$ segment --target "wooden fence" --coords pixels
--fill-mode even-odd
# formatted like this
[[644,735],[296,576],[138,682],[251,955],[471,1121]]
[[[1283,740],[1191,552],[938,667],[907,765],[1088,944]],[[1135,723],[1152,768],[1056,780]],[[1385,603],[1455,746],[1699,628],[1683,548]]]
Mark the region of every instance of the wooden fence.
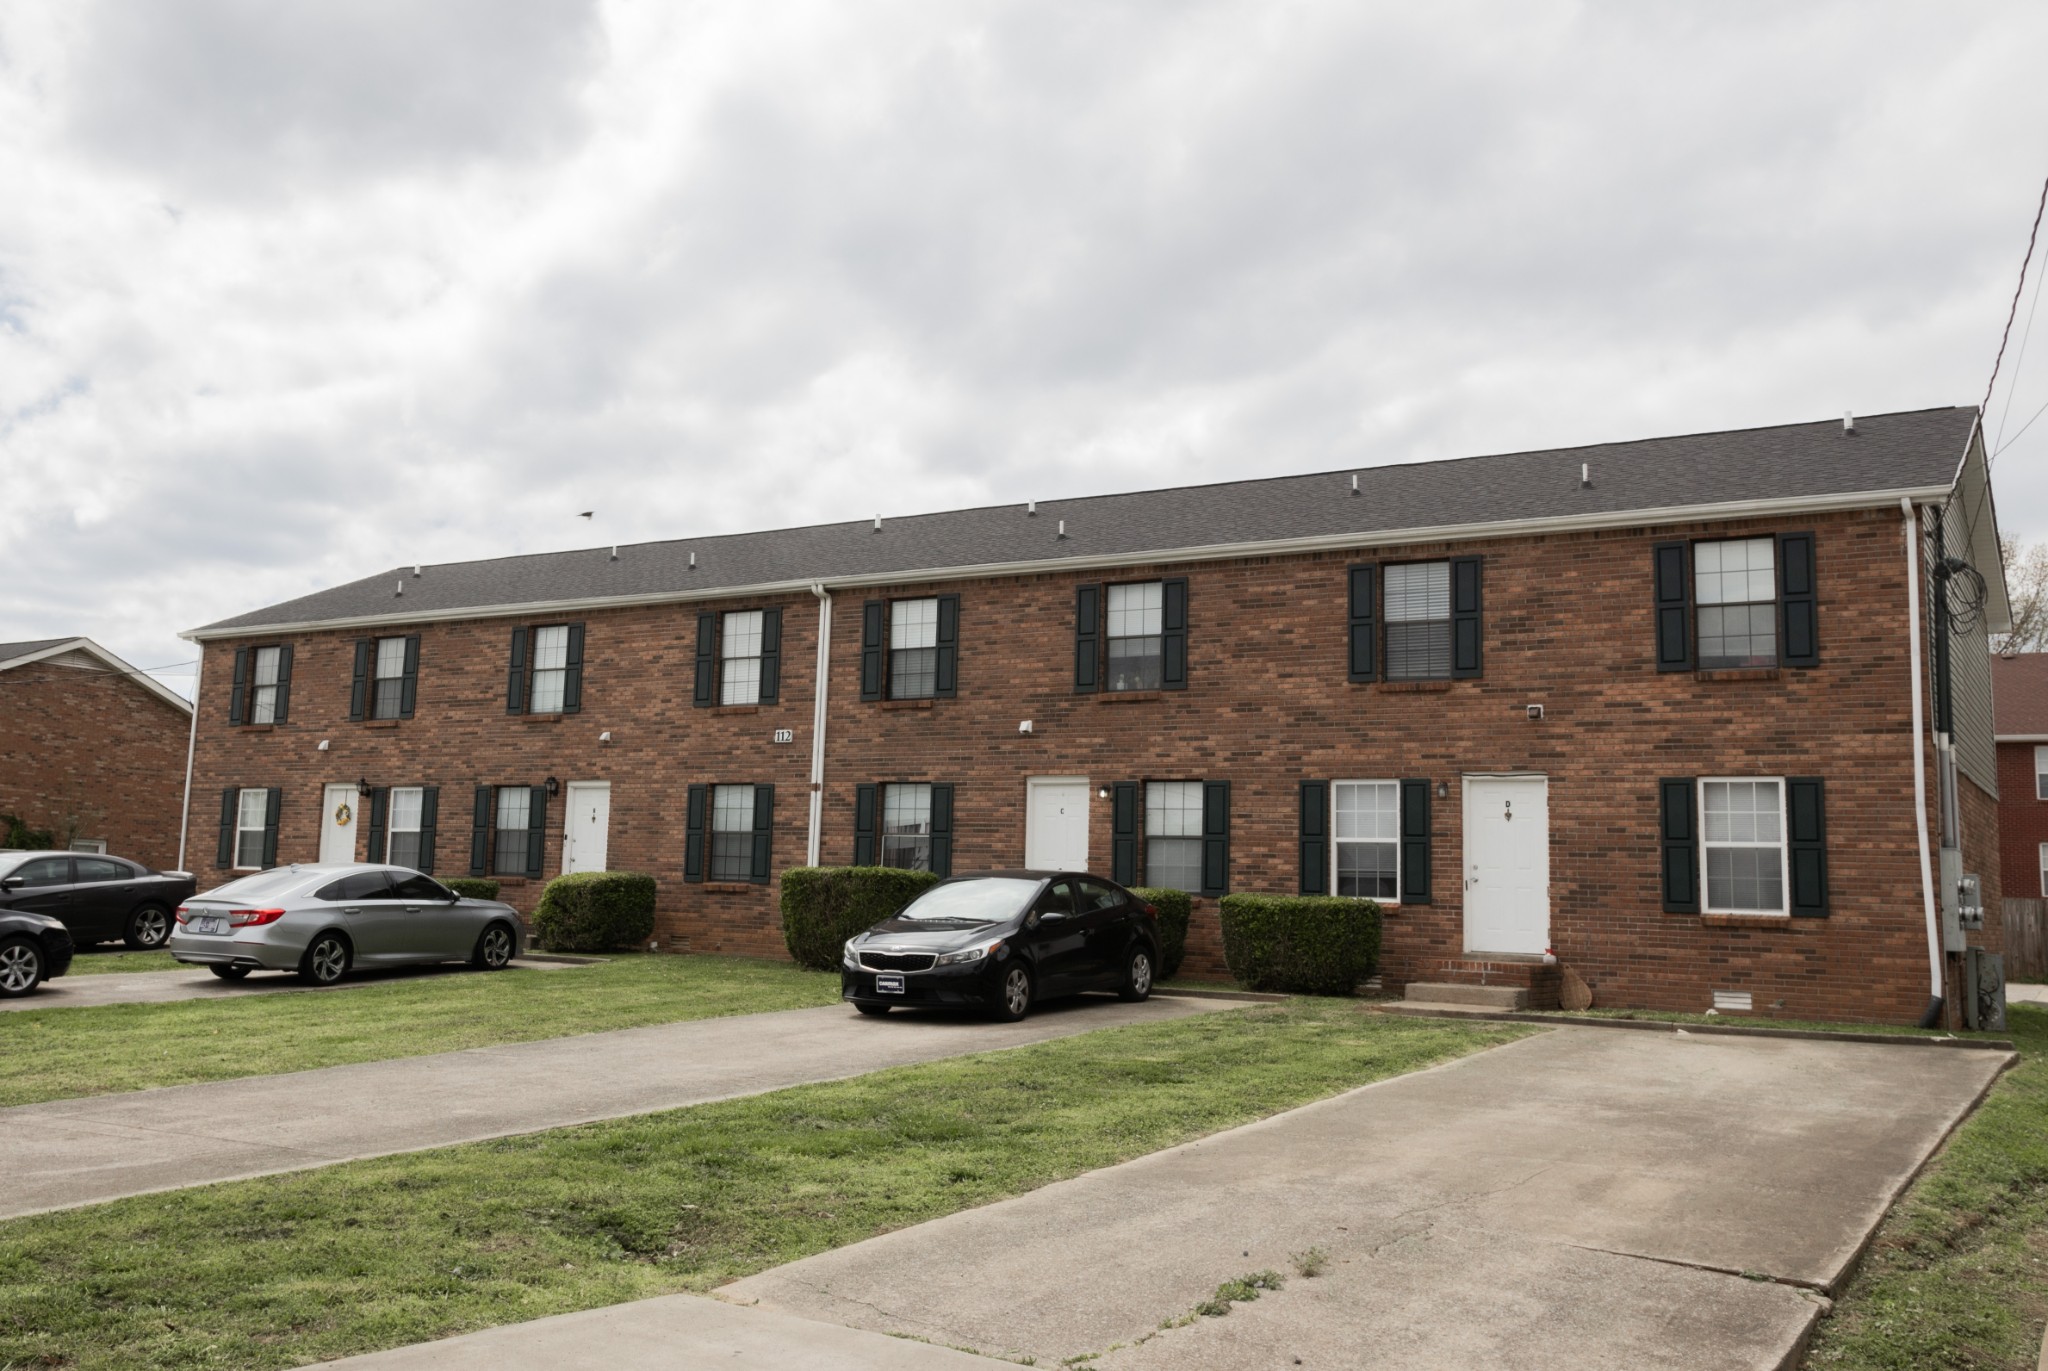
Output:
[[2040,899],[2020,899],[2008,898],[2003,901],[2004,937],[2004,976],[2007,981],[2038,982],[2048,981],[2048,902]]

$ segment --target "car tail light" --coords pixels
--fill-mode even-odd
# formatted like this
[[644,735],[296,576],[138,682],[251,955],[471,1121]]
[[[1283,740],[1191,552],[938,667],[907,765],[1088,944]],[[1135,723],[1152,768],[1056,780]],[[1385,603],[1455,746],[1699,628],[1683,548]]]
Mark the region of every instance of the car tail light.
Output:
[[1144,913],[1147,917],[1156,920],[1158,916],[1157,908],[1153,904],[1146,902],[1141,906]]
[[285,915],[286,910],[279,908],[251,909],[229,911],[228,919],[230,928],[238,928],[266,925],[277,921]]
[[182,905],[177,908],[175,915],[176,922],[182,925],[188,923],[188,908]]

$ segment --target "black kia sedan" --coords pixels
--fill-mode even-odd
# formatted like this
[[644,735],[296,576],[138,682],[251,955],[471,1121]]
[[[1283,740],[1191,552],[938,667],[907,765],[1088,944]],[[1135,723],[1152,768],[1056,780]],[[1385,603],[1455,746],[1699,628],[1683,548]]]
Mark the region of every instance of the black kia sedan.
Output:
[[978,1008],[1008,1022],[1023,1019],[1035,1001],[1092,990],[1113,990],[1129,1002],[1148,998],[1159,957],[1156,909],[1115,883],[1081,872],[997,871],[949,878],[928,889],[896,915],[846,942],[842,958],[842,996],[864,1014],[880,1015],[897,1006]]
[[79,946],[120,939],[132,948],[144,950],[162,947],[170,935],[175,909],[196,890],[194,876],[181,872],[159,872],[116,856],[50,851],[0,851],[0,908],[45,914],[63,922]]
[[42,914],[0,909],[0,998],[11,998],[32,993],[43,981],[62,975],[69,969],[73,956],[73,940],[64,925],[56,919]]

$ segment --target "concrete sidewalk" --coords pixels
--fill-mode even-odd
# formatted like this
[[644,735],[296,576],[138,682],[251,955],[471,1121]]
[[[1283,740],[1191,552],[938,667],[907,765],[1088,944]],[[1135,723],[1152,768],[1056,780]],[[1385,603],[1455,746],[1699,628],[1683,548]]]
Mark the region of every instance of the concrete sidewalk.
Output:
[[[2012,1058],[2006,1053],[1564,1028],[1181,1147],[763,1273],[719,1293],[792,1314],[1048,1364],[1096,1353],[1090,1368],[1501,1368],[1559,1365],[1627,1371],[1771,1371],[1794,1364],[1825,1302],[1901,1189]],[[1288,1278],[1281,1291],[1163,1332],[1226,1281],[1269,1268]],[[1313,1249],[1328,1255],[1325,1275],[1295,1275],[1292,1256]]]
[[[63,976],[45,983],[32,994],[0,1001],[0,1012],[95,1007],[116,1004],[151,1004],[198,1000],[221,1001],[286,993],[331,992],[424,979],[487,974],[452,962],[446,965],[354,974],[335,985],[317,986],[300,981],[293,973],[259,972],[240,982],[226,982],[199,968],[137,972],[110,972]],[[510,970],[553,971],[571,969],[572,963],[519,960],[513,961]]]
[[1136,1023],[1242,1008],[1230,1001],[1160,997],[1137,1004],[1089,997],[1039,1007],[1020,1024],[903,1013],[869,1020],[845,1005],[700,1020],[245,1079],[0,1109],[0,1154],[8,1158],[8,1184],[0,1190],[0,1218],[209,1183],[668,1109]]

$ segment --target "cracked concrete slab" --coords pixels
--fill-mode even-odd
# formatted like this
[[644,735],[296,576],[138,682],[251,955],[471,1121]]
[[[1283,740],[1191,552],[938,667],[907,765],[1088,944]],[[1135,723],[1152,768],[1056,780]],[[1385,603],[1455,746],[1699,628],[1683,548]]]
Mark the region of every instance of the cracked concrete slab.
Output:
[[903,1013],[884,1019],[866,1019],[844,1005],[690,1021],[321,1069],[0,1109],[0,1152],[9,1158],[9,1184],[0,1195],[0,1218],[233,1179],[670,1109],[1135,1023],[1240,1009],[1238,1002],[1159,996],[1137,1005],[1094,996],[1040,1006],[1021,1024]]
[[[1094,1353],[1105,1367],[1324,1365],[1517,1368],[1553,1360],[1585,1368],[1776,1368],[1790,1364],[1836,1283],[1899,1191],[2011,1059],[2006,1053],[1951,1053],[1866,1044],[1560,1029],[988,1206],[807,1259],[733,1284],[719,1293],[796,1314],[1047,1363]],[[1159,1332],[1230,1279],[1266,1268],[1290,1275],[1285,1288],[1221,1317]],[[1311,1280],[1289,1274],[1294,1253],[1325,1251],[1329,1273]]]

